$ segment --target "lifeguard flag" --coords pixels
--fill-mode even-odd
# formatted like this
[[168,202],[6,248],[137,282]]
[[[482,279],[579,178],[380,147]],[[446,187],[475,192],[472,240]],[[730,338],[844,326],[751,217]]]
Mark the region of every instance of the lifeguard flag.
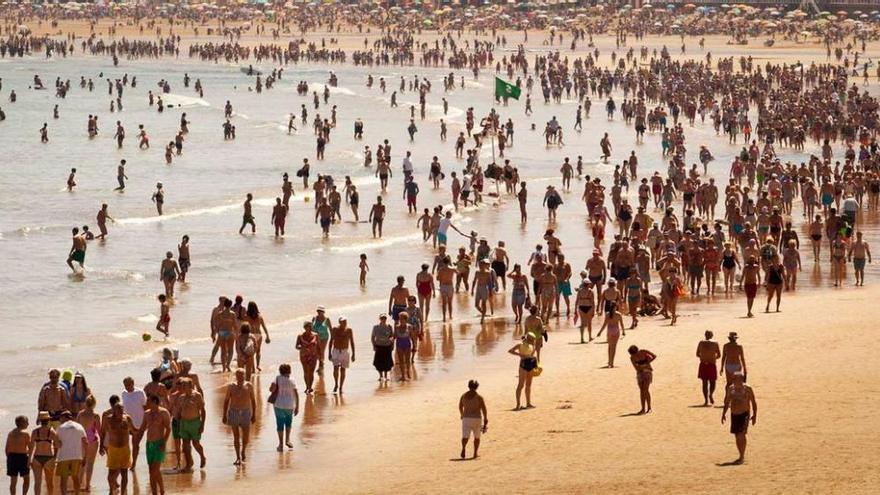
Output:
[[498,98],[512,98],[518,100],[521,93],[521,89],[512,84],[506,82],[496,76],[495,81],[495,96]]

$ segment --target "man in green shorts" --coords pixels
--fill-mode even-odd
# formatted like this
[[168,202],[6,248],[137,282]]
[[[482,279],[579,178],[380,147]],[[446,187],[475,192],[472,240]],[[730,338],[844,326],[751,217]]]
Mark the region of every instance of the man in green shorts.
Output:
[[178,380],[181,392],[175,402],[174,415],[178,423],[177,436],[183,443],[183,451],[186,463],[181,472],[191,472],[193,467],[192,447],[196,449],[201,458],[200,467],[205,468],[206,460],[200,440],[204,427],[206,414],[204,401],[202,395],[193,389],[193,381],[188,378],[182,378]]
[[84,262],[86,251],[86,241],[84,237],[79,234],[79,229],[75,226],[72,230],[72,244],[67,261],[68,265],[75,274],[77,270],[72,263],[75,261],[79,264],[80,269],[84,269]]
[[160,406],[160,397],[152,394],[148,399],[140,434],[146,433],[146,458],[149,469],[150,487],[152,495],[165,494],[163,481],[160,468],[166,454],[165,450],[168,438],[171,433],[171,417],[168,410]]

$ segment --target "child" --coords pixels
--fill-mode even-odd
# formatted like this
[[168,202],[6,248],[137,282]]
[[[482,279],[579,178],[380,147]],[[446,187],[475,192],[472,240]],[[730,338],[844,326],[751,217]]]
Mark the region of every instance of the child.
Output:
[[360,261],[359,265],[360,271],[360,285],[365,287],[366,279],[366,275],[369,270],[369,267],[367,263],[367,255],[363,253],[360,256]]
[[24,416],[17,416],[15,419],[15,428],[8,434],[5,449],[7,460],[7,474],[10,478],[10,494],[15,495],[18,476],[22,478],[22,495],[27,494],[30,482],[30,474],[28,449],[30,442],[30,435],[27,430],[28,426],[28,419]]
[[423,242],[425,242],[430,238],[432,234],[431,229],[431,217],[429,209],[425,208],[422,216],[420,216],[417,222],[417,227],[421,226],[423,237]]
[[470,243],[469,244],[469,251],[472,257],[476,250],[477,242],[479,237],[477,231],[471,231],[469,236],[464,236],[469,239]]
[[159,294],[158,299],[160,303],[160,317],[158,323],[157,321],[156,329],[164,334],[168,338],[170,331],[170,306],[167,300],[167,296],[164,294]]

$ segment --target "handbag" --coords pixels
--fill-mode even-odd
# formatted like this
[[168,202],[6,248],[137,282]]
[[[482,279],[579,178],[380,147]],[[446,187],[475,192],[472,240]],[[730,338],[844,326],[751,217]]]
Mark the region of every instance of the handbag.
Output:
[[276,402],[280,388],[277,378],[276,377],[275,383],[274,381],[275,387],[274,391],[271,392],[267,399],[267,403],[273,404]]

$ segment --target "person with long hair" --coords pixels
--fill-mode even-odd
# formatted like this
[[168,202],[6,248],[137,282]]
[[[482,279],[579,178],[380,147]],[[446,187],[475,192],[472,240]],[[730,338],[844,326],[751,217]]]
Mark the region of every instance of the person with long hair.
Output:
[[516,389],[516,406],[514,410],[521,410],[521,393],[525,391],[526,404],[525,409],[534,407],[531,402],[531,388],[534,370],[538,367],[538,360],[536,356],[535,336],[531,333],[526,333],[522,339],[521,343],[514,345],[508,352],[513,355],[518,356],[519,360],[518,375],[518,381]]
[[90,490],[95,461],[99,450],[100,442],[99,432],[101,431],[101,416],[95,412],[96,400],[93,395],[89,394],[84,403],[84,408],[77,414],[76,421],[85,428],[87,445],[86,445],[83,472],[81,476],[82,490],[86,491]]
[[306,322],[303,324],[304,332],[297,337],[295,346],[299,353],[300,360],[303,370],[305,385],[306,386],[305,393],[310,394],[314,392],[313,388],[314,376],[315,370],[318,362],[319,352],[318,335],[312,331],[312,322]]
[[601,336],[602,332],[607,328],[608,361],[607,368],[613,368],[617,345],[618,341],[621,337],[625,337],[625,331],[621,313],[617,310],[617,305],[612,303],[608,308],[607,314],[599,331],[597,337]]
[[628,348],[631,362],[636,372],[637,381],[640,393],[640,402],[641,408],[638,414],[645,414],[651,412],[651,399],[650,388],[653,378],[653,370],[651,363],[658,357],[653,353],[645,349],[639,349],[637,346],[633,345]]
[[255,359],[255,366],[257,371],[261,371],[260,362],[261,364],[261,349],[263,341],[263,333],[265,333],[265,343],[270,345],[271,341],[267,327],[255,301],[250,301],[247,306],[246,312],[246,316],[256,342]]
[[87,398],[91,395],[91,391],[88,386],[85,377],[81,373],[77,372],[74,377],[73,381],[70,388],[70,400],[71,406],[70,410],[74,417],[81,411],[84,409]]

